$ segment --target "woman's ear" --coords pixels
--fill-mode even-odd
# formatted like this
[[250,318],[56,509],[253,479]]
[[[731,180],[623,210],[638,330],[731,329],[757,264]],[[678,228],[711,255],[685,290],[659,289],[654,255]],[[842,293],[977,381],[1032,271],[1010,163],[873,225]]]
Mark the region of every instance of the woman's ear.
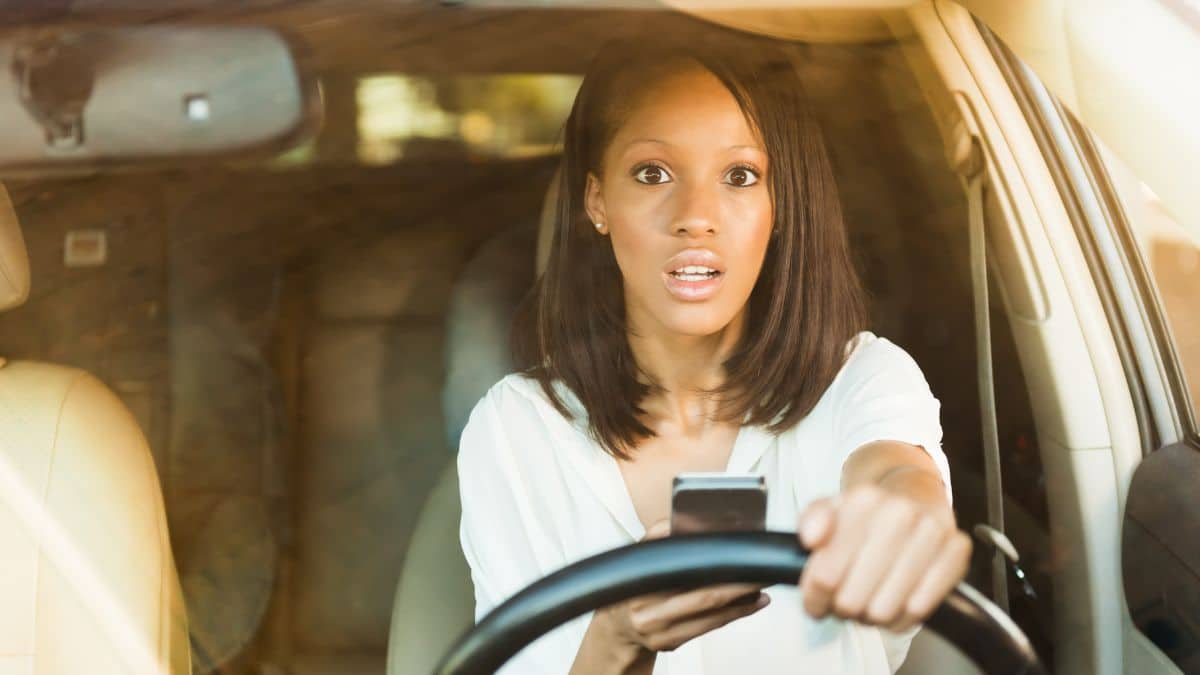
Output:
[[596,231],[603,235],[608,234],[608,226],[605,211],[600,180],[589,171],[585,188],[584,207]]

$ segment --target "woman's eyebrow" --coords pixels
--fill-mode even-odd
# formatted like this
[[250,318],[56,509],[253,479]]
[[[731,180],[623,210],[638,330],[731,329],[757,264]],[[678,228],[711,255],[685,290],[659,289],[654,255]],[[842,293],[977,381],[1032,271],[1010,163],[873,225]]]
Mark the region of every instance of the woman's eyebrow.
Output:
[[642,139],[634,139],[630,141],[626,144],[626,147],[642,143],[649,143],[667,145],[671,145],[667,141],[659,139],[649,138]]

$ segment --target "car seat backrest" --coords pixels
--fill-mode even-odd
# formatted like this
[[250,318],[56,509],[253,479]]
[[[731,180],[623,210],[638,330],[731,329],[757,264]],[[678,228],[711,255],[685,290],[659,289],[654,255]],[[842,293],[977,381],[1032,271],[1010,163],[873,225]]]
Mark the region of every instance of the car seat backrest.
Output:
[[30,286],[30,277],[27,253],[18,223],[17,216],[11,200],[6,190],[0,184],[0,312],[18,306],[27,299]]
[[445,418],[447,447],[456,451],[461,433],[474,406],[494,383],[513,370],[508,339],[513,313],[534,280],[533,260],[537,234],[531,223],[520,223],[501,232],[483,243],[464,267],[464,272],[455,283],[447,316],[445,363],[446,379],[442,394],[443,411]]
[[[169,541],[162,493],[148,444],[132,415],[112,392],[97,379],[75,368],[25,361],[6,361],[0,354],[0,599],[0,673],[35,673],[51,675],[142,673],[185,675],[191,670],[186,615]],[[29,294],[29,264],[12,202],[0,184],[0,310],[16,308]]]
[[[556,175],[549,187],[538,223],[520,223],[484,243],[465,269],[454,290],[447,325],[447,381],[442,395],[449,447],[457,449],[459,438],[472,408],[492,384],[513,370],[509,355],[509,330],[514,310],[544,266],[548,253],[558,181]],[[451,461],[418,517],[396,593],[389,638],[387,674],[396,675],[430,672],[455,639],[473,624],[473,587],[458,537],[461,508],[455,464]]]

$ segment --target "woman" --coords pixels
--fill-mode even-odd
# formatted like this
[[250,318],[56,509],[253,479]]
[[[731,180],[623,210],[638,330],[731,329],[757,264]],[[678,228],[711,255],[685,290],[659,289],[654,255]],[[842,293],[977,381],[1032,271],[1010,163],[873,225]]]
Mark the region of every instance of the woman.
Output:
[[636,599],[579,618],[531,645],[506,666],[505,673],[885,673],[898,669],[916,626],[965,574],[970,540],[955,529],[937,402],[913,360],[900,348],[863,330],[864,296],[851,264],[831,169],[818,131],[803,102],[799,78],[784,52],[766,42],[742,38],[701,46],[656,38],[605,47],[585,78],[566,126],[556,229],[547,268],[514,328],[515,354],[523,370],[501,380],[477,405],[463,434],[458,462],[463,508],[461,539],[475,585],[477,618],[528,584],[584,556],[666,533],[672,478],[684,470],[763,473],[769,488],[768,529],[793,529],[814,553],[797,589],[734,584]]

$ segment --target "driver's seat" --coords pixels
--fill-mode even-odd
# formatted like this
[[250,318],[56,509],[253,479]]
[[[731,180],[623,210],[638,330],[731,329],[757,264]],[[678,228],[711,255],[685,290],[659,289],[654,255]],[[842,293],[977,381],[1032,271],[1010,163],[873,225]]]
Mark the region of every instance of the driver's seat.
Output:
[[[469,569],[462,553],[458,537],[461,512],[455,463],[451,462],[420,512],[408,549],[395,598],[388,645],[387,675],[415,675],[430,673],[457,638],[473,625],[473,590]],[[523,265],[540,273],[544,267],[551,239],[553,207],[558,188],[557,175],[548,189],[540,219],[536,246],[512,246],[522,240],[509,232],[486,244],[467,266],[468,273],[457,284],[448,324],[448,380],[443,398],[451,448],[457,448],[459,434],[474,403],[484,395],[490,385],[512,370],[507,359],[508,328],[515,306],[533,279],[511,273]],[[980,671],[944,639],[928,630],[918,632],[898,675],[976,675]]]
[[[7,361],[0,355],[0,599],[0,673],[186,675],[191,671],[186,614],[169,543],[163,498],[150,450],[133,416],[103,383],[78,369],[44,363]],[[16,308],[28,297],[30,285],[28,259],[12,202],[0,184],[0,311]]]
[[[484,243],[464,268],[465,272],[455,285],[447,323],[447,377],[442,399],[448,445],[457,451],[459,438],[473,407],[492,385],[512,370],[509,358],[508,333],[516,307],[543,266],[549,244],[550,222],[558,181],[556,175],[547,191],[539,223],[519,224]],[[455,461],[450,462],[423,507],[411,536],[395,598],[388,643],[387,675],[410,675],[430,673],[455,640],[473,624],[473,584],[459,541],[461,510]]]

